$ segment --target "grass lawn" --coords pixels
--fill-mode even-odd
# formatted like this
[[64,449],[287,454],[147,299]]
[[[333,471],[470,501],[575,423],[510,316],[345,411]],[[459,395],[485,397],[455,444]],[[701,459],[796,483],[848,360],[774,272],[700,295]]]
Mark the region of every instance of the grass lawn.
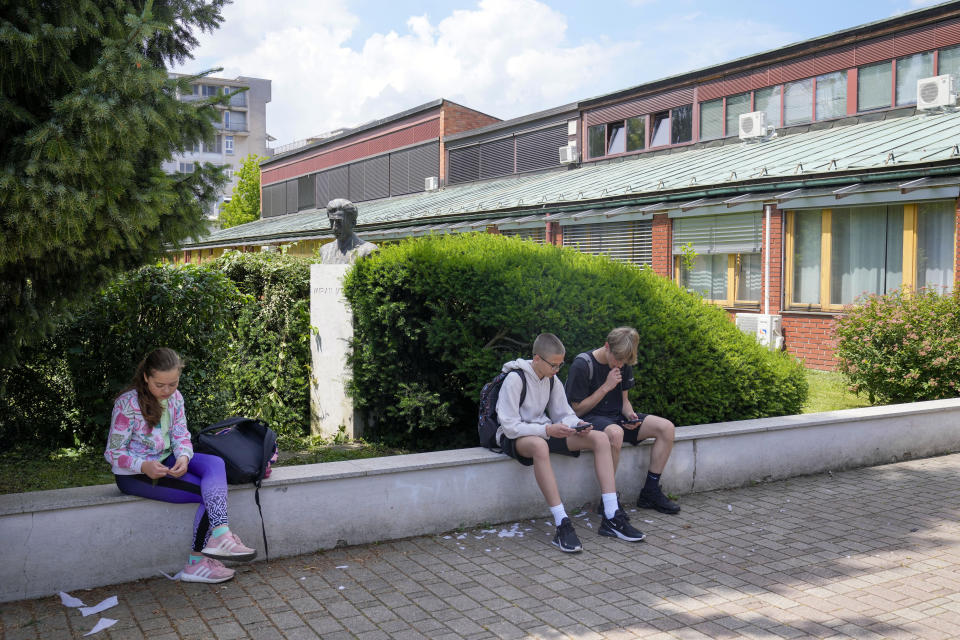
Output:
[[[113,477],[99,449],[62,449],[52,452],[29,450],[16,450],[0,455],[0,494],[113,483]],[[360,441],[348,443],[332,443],[313,438],[284,438],[280,443],[280,458],[277,466],[318,463],[402,454],[409,452]],[[844,379],[839,373],[807,370],[807,375],[810,391],[802,412],[810,413],[867,406],[871,405],[865,396],[858,396],[849,392]]]
[[808,397],[802,408],[802,414],[870,406],[871,404],[865,395],[857,395],[850,392],[845,378],[839,373],[807,369],[806,375],[809,386]]

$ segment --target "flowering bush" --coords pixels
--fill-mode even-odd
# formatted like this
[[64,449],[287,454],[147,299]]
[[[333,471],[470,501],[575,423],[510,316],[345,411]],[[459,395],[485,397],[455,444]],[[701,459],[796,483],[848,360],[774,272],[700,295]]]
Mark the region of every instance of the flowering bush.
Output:
[[850,380],[854,391],[868,393],[871,402],[896,403],[948,398],[960,395],[960,296],[957,292],[942,295],[934,291],[923,289],[917,292],[905,290],[867,298],[838,321],[836,329],[839,368]]

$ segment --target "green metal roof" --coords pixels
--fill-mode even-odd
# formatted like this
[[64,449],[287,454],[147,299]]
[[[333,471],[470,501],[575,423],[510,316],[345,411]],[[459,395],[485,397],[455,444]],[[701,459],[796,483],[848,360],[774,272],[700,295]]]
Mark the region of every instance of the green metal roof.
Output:
[[[880,180],[907,180],[923,176],[960,175],[960,112],[915,115],[782,135],[768,140],[677,150],[673,153],[643,154],[540,173],[446,187],[439,190],[359,203],[358,229],[361,233],[417,225],[419,229],[444,223],[486,219],[521,218],[535,213],[564,212],[612,207],[686,201],[751,193],[778,193],[802,187],[852,184]],[[313,209],[216,231],[185,248],[202,248],[330,237],[325,209]],[[649,215],[662,207],[647,207]]]

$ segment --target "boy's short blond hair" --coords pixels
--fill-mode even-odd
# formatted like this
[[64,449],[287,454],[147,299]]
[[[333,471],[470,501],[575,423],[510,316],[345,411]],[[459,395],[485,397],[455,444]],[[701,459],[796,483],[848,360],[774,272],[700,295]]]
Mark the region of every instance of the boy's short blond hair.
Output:
[[533,354],[538,355],[542,358],[565,354],[565,347],[557,336],[551,333],[543,333],[538,335],[533,344]]
[[637,361],[637,352],[639,340],[639,334],[633,327],[618,327],[610,331],[606,339],[607,344],[611,352],[615,359],[625,364],[635,365]]

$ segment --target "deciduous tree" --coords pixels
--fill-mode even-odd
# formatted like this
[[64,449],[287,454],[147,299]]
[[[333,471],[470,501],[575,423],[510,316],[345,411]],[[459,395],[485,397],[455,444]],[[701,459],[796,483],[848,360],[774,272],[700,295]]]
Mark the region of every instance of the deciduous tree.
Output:
[[227,228],[253,221],[258,219],[260,215],[260,162],[268,158],[250,154],[244,158],[238,173],[238,182],[235,187],[230,201],[224,204],[221,208],[219,220],[222,228]]

